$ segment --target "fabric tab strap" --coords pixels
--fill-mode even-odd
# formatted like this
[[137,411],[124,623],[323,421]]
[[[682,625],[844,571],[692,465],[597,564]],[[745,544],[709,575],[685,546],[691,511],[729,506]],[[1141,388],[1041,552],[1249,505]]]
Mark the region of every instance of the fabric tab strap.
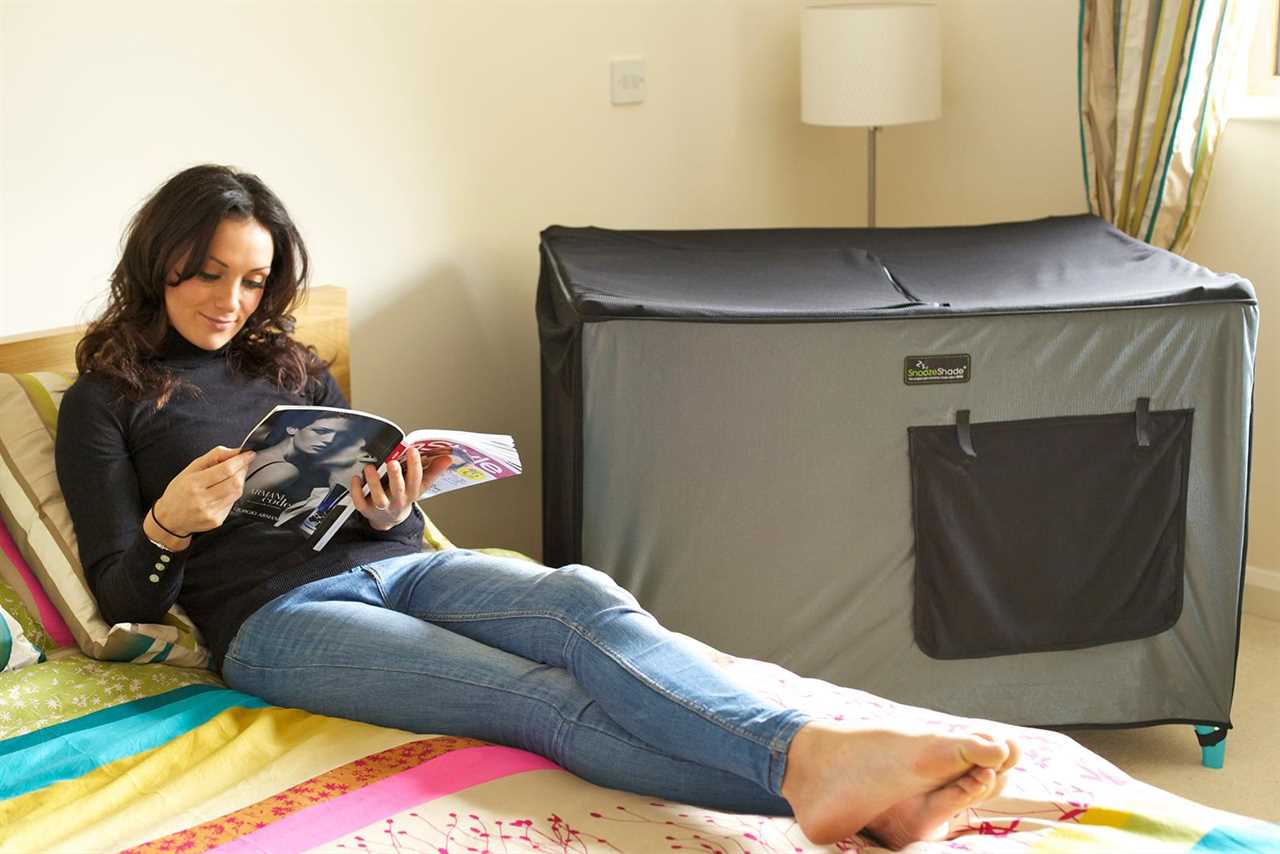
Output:
[[1224,741],[1227,736],[1228,730],[1224,727],[1213,725],[1208,726],[1199,726],[1195,727],[1198,742],[1201,747],[1211,747]]
[[957,411],[957,432],[959,445],[964,453],[969,457],[976,458],[977,455],[972,442],[970,423],[970,411],[966,409]]
[[1150,432],[1149,398],[1143,397],[1137,399],[1136,414],[1136,424],[1137,442],[1139,447],[1149,447],[1151,443]]

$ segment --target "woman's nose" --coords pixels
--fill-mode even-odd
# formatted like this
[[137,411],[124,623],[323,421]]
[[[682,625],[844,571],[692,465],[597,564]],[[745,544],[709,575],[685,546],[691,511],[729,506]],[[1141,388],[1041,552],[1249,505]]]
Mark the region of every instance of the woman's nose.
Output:
[[238,308],[244,288],[240,280],[232,278],[227,283],[216,290],[215,298],[217,305],[221,308],[231,309]]

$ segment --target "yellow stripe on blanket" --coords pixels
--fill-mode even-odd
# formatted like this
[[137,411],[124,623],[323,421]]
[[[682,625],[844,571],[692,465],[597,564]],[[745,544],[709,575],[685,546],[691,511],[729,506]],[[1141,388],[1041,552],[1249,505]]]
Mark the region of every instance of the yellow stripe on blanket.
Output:
[[1176,820],[1098,807],[1091,807],[1075,819],[1075,825],[1056,825],[1032,850],[1038,854],[1070,854],[1086,847],[1102,850],[1151,852],[1185,852],[1194,846],[1207,831]]
[[485,742],[469,738],[446,736],[427,736],[344,764],[280,791],[251,805],[128,849],[124,854],[171,854],[176,851],[197,854],[234,840],[296,813],[336,799],[407,771],[444,754],[472,747],[492,746]]
[[0,804],[0,852],[75,852],[117,851],[237,810],[335,767],[424,736],[291,709],[270,707],[253,709],[235,708],[226,710],[195,729],[157,748],[103,766],[77,779],[64,781]]

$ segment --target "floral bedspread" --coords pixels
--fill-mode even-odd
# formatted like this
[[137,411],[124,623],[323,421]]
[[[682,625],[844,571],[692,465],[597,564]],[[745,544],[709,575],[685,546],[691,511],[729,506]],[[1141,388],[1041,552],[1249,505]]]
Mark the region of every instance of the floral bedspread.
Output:
[[[730,814],[594,786],[534,754],[468,739],[416,734],[280,708],[227,688],[206,672],[167,667],[94,662],[75,654],[10,673],[0,683],[0,852],[397,852],[753,852],[877,851],[874,840],[856,837],[832,846],[813,846],[790,818]],[[1280,850],[1280,828],[1206,807],[1140,783],[1060,733],[995,725],[1019,738],[1024,754],[1001,798],[968,811],[949,840],[911,845],[913,852],[1147,852]],[[716,654],[716,661],[740,682],[781,701],[836,720],[918,720],[939,727],[963,728],[966,721],[796,676],[774,665]]]

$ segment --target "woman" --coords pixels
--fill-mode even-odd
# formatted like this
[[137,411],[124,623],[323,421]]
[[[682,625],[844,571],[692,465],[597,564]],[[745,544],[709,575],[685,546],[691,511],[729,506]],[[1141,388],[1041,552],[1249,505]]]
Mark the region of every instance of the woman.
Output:
[[357,511],[321,553],[295,547],[229,515],[255,457],[231,448],[275,404],[347,405],[316,353],[292,341],[289,312],[307,279],[307,252],[283,205],[257,177],[217,166],[197,166],[174,176],[150,198],[131,222],[105,314],[89,329],[76,354],[82,376],[64,397],[57,436],[57,465],[89,581],[107,622],[156,622],[178,601],[200,627],[227,684],[275,703],[416,731],[472,736],[539,752],[592,782],[728,810],[793,815],[814,842],[833,842],[866,827],[893,846],[945,834],[956,812],[998,793],[1018,755],[1017,744],[978,733],[943,734],[818,722],[799,710],[781,708],[743,691],[683,640],[668,632],[604,574],[580,565],[555,569],[459,550],[424,553],[412,499],[449,464],[446,456],[424,463],[415,451],[389,472],[385,489],[371,465],[348,485]]

